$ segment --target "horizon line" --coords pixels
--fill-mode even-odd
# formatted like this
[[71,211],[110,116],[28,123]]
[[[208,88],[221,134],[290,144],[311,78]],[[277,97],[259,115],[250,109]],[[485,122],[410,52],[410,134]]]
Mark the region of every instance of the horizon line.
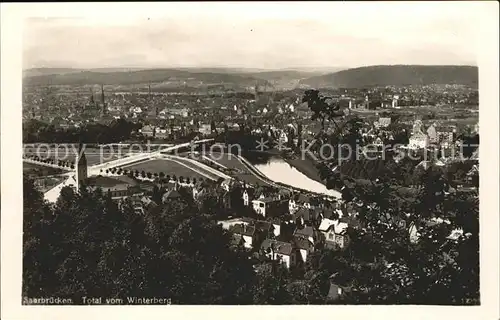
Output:
[[361,68],[365,67],[388,66],[461,66],[478,67],[477,63],[467,63],[459,64],[461,63],[447,64],[416,64],[408,63],[406,64],[398,63],[396,64],[382,64],[364,65],[352,67],[342,66],[300,66],[276,68],[259,67],[235,66],[113,66],[91,67],[82,67],[60,66],[50,66],[22,68],[23,71],[37,69],[72,69],[79,70],[114,69],[139,69],[143,70],[164,69],[235,69],[248,70],[279,71],[297,71],[307,69],[344,69],[344,70]]

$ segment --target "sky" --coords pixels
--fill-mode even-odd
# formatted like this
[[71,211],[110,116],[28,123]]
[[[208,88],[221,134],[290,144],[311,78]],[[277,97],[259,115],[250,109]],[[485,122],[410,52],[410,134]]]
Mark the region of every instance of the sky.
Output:
[[32,15],[23,23],[23,68],[45,67],[100,68],[131,67],[219,67],[273,69],[298,68],[354,67],[385,64],[446,64],[475,65],[481,15],[484,11],[480,4],[469,2],[377,2],[371,3],[355,2],[231,3],[193,3],[135,4],[95,4],[78,7],[72,3],[71,10],[59,11],[54,9]]

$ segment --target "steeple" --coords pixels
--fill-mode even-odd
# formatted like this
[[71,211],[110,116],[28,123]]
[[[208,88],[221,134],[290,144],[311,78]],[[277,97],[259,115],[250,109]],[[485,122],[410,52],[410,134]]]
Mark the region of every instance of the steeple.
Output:
[[94,92],[93,91],[91,87],[90,89],[90,105],[95,106]]
[[105,99],[104,88],[102,84],[101,85],[101,98],[102,108],[101,113],[104,114],[106,113],[106,104]]
[[84,183],[88,176],[87,175],[87,162],[86,157],[84,151],[83,145],[80,141],[78,151],[75,162],[76,176],[75,178],[76,182],[76,186],[77,192],[79,191],[82,184]]

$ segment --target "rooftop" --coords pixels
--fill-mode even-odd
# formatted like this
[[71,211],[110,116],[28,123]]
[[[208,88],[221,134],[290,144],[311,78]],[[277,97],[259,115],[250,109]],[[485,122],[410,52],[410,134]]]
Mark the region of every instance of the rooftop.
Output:
[[276,253],[284,255],[291,255],[292,251],[292,247],[291,243],[278,241],[277,240],[269,239],[265,239],[262,244],[261,247],[263,250],[267,252],[274,249],[275,253]]

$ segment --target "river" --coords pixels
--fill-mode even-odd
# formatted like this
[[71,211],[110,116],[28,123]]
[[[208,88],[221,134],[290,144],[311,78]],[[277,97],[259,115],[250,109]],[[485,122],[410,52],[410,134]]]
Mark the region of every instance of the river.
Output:
[[310,178],[295,168],[278,156],[269,156],[271,157],[264,156],[252,157],[246,157],[257,169],[270,179],[274,181],[301,188],[313,192],[320,193],[338,198],[341,198],[341,193],[335,190],[330,190],[323,184]]

